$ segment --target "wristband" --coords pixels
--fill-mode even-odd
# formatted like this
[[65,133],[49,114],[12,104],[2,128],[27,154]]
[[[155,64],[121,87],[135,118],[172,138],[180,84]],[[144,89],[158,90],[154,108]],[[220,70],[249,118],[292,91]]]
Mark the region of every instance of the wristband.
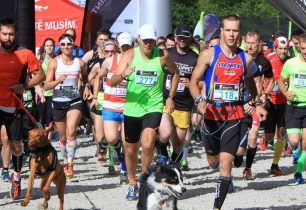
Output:
[[205,98],[200,95],[196,97],[194,101],[194,105],[196,106],[201,102],[206,102]]

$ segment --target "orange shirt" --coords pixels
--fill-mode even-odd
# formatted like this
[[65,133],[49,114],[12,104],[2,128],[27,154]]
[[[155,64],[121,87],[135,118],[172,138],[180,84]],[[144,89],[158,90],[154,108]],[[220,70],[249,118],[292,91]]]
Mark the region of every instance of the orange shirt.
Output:
[[283,66],[287,59],[282,61],[277,56],[275,52],[274,54],[270,54],[267,59],[269,60],[271,64],[275,82],[274,87],[270,94],[270,98],[272,103],[275,104],[285,104],[286,102],[286,98],[282,93],[279,88],[277,84],[277,80],[279,79]]
[[40,65],[39,61],[36,58],[32,51],[25,49],[21,49],[7,53],[0,53],[0,106],[7,107],[17,107],[18,103],[11,93],[10,89],[13,85],[23,83],[25,82],[25,78],[20,78],[26,76],[26,72],[30,73],[34,71],[39,69]]

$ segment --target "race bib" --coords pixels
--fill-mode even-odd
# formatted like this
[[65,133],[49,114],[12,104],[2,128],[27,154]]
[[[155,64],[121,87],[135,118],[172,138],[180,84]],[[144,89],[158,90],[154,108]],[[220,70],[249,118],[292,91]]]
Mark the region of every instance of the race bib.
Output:
[[240,100],[239,99],[239,85],[235,84],[229,84],[215,83],[214,86],[214,100],[222,100],[226,102],[231,102]]
[[23,92],[23,98],[24,102],[31,101],[33,99],[32,94],[30,90],[27,90]]
[[[171,88],[171,75],[167,75],[166,81],[166,85],[165,85],[167,90],[170,90]],[[185,85],[183,83],[179,82],[178,85],[176,92],[184,92],[185,88]]]
[[60,87],[61,95],[64,97],[70,98],[74,98],[78,96],[79,94],[78,90],[72,86],[62,86]]
[[280,89],[277,83],[275,82],[274,86],[272,90],[273,92],[278,93],[280,92]]
[[306,86],[306,74],[294,74],[293,83],[295,87],[300,88],[305,88]]
[[137,70],[136,73],[136,84],[141,85],[148,86],[152,86],[156,85],[157,81],[157,71],[149,71],[141,70]]

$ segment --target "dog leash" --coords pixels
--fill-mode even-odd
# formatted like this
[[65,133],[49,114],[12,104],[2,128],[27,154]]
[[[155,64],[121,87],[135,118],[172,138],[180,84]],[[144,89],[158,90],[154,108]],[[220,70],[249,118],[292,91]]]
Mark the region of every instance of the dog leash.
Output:
[[14,92],[11,92],[14,98],[18,101],[19,105],[20,108],[25,112],[32,122],[37,128],[39,128],[43,129],[43,127],[39,121],[38,123],[28,110],[24,107],[23,103]]

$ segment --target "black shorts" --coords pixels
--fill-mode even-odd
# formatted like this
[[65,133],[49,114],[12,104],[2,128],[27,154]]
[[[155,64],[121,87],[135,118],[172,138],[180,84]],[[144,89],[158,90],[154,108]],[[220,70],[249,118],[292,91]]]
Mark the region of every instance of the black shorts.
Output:
[[11,141],[20,141],[22,140],[23,132],[23,114],[16,112],[18,113],[8,113],[0,110],[0,127],[3,125],[5,125],[7,131],[8,139]]
[[66,118],[67,112],[71,110],[76,109],[81,111],[82,114],[83,112],[83,105],[81,100],[76,102],[75,102],[71,104],[69,108],[65,109],[56,109],[52,108],[52,112],[54,120],[54,122],[60,122],[65,120]]
[[162,115],[162,113],[156,112],[152,112],[154,113],[149,113],[141,117],[133,117],[124,115],[124,121],[125,137],[125,141],[129,143],[136,143],[140,140],[141,132],[146,128],[152,128],[157,130],[158,126],[159,127]]
[[276,127],[285,127],[285,120],[286,104],[279,104],[275,105],[272,103],[270,103],[270,105],[267,111],[268,111],[268,114],[266,119],[264,122],[264,129],[265,133],[275,133],[276,129]]
[[290,105],[287,105],[286,108],[286,112],[285,116],[286,122],[286,128],[288,129],[292,128],[296,128],[300,129],[302,128],[306,128],[306,107],[294,107]]
[[45,96],[46,101],[44,102],[46,103],[39,103],[37,108],[38,110],[39,117],[39,121],[44,127],[48,127],[53,120],[52,112],[49,110],[52,110],[52,96]]
[[230,120],[225,122],[221,121],[205,120],[205,124],[203,129],[204,139],[204,146],[207,154],[211,156],[213,156],[217,155],[221,152],[224,152],[232,154],[234,156],[236,153],[239,146],[239,144],[241,140],[241,128],[242,120]]

